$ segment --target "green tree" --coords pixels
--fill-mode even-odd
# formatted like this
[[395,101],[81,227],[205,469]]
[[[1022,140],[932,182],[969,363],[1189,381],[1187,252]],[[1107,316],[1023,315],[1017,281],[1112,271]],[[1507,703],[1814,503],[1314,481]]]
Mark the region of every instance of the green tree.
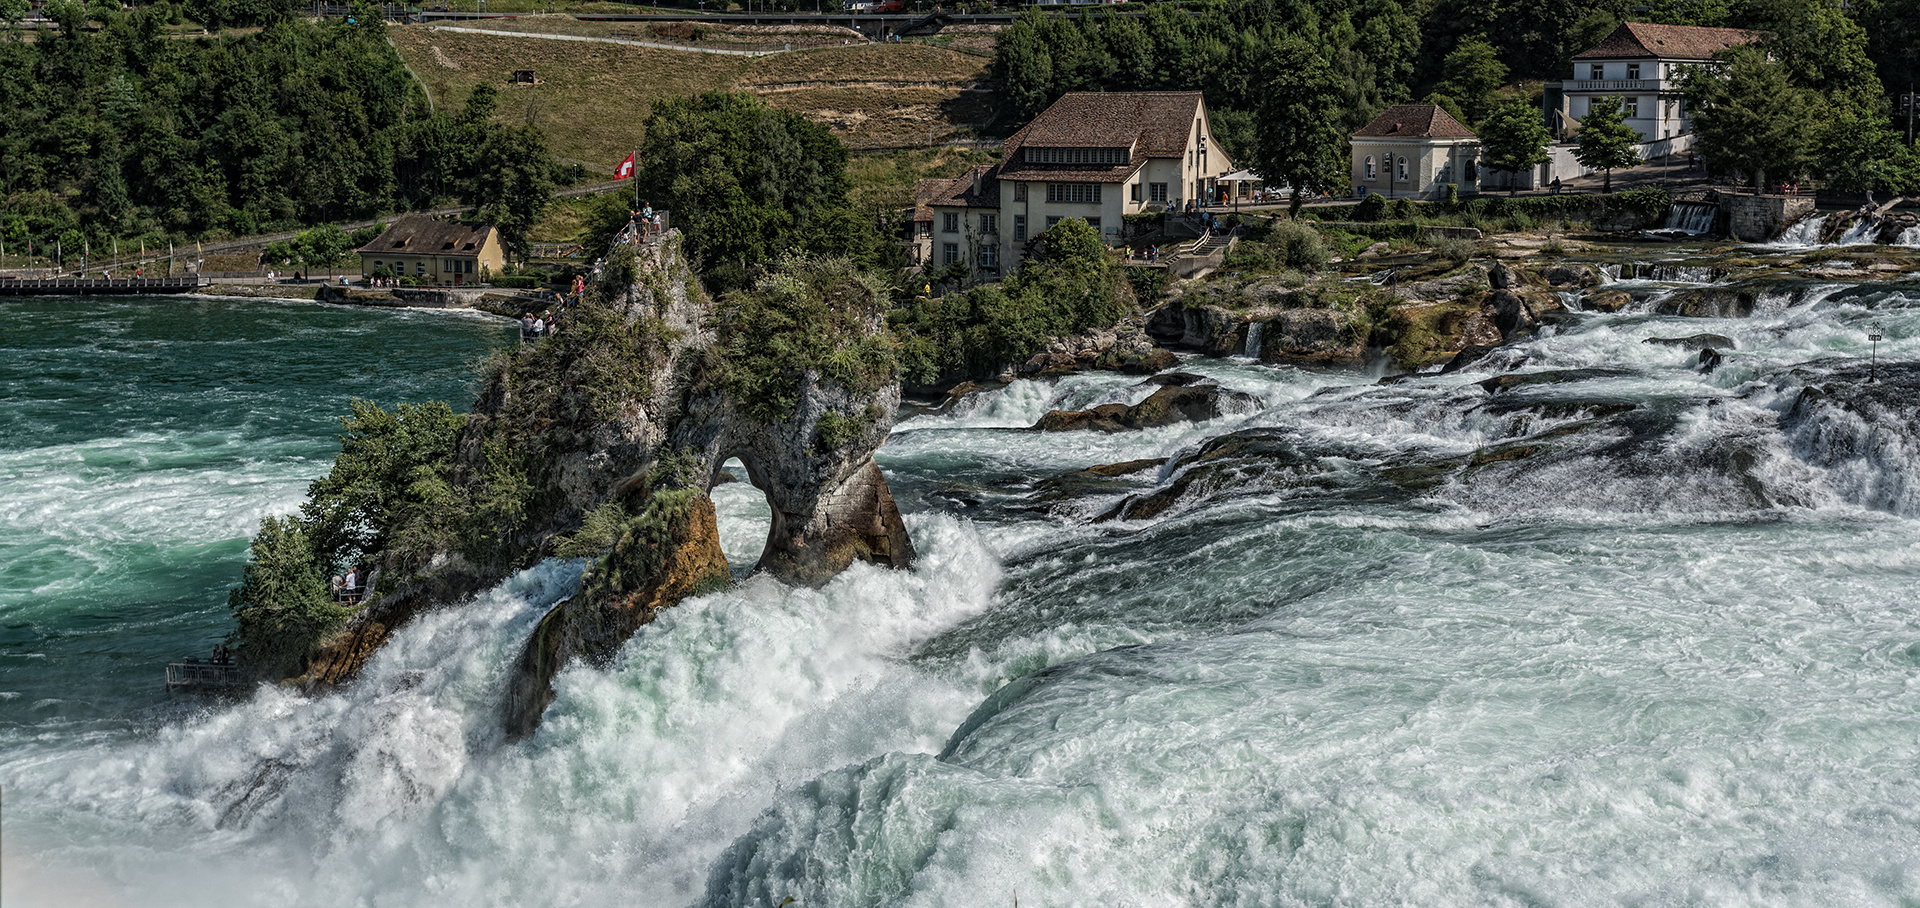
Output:
[[10,25],[17,25],[31,10],[30,0],[0,0],[0,21],[4,21]]
[[1106,260],[1105,248],[1098,233],[1083,218],[1063,218],[1041,235],[1041,244],[1046,262],[1058,267],[1079,270],[1097,270]]
[[[1551,136],[1534,106],[1524,99],[1511,99],[1493,110],[1477,131],[1481,141],[1486,167],[1512,175],[1547,162],[1549,158],[1546,148]],[[1516,181],[1510,181],[1510,195]]]
[[1811,153],[1816,170],[1830,186],[1843,190],[1868,192],[1879,191],[1902,194],[1920,191],[1920,157],[1904,141],[1902,133],[1883,117],[1844,106],[1829,109],[1828,115],[1820,118]]
[[1603,192],[1611,193],[1611,170],[1635,166],[1641,162],[1638,152],[1639,134],[1624,122],[1621,104],[1616,97],[1593,98],[1588,114],[1582,117],[1574,157],[1584,168],[1604,170]]
[[1497,93],[1508,79],[1508,68],[1499,60],[1495,47],[1476,35],[1462,42],[1445,58],[1439,92],[1458,101],[1470,125],[1477,125],[1491,113],[1497,102]]
[[328,475],[311,483],[299,519],[315,561],[328,570],[376,557],[389,549],[397,515],[431,497],[428,490],[436,481],[435,467],[449,455],[466,419],[442,402],[400,406],[389,412],[371,401],[353,400],[350,416],[342,417],[341,451]]
[[687,250],[713,268],[726,265],[732,285],[743,283],[749,270],[790,252],[816,252],[807,243],[828,240],[816,227],[847,207],[846,147],[824,127],[793,113],[777,111],[752,94],[712,92],[696,96],[658,100],[647,121],[638,180],[642,195],[670,209],[676,225],[687,229]]
[[1691,109],[1697,145],[1705,157],[1716,166],[1738,169],[1749,175],[1757,189],[1765,186],[1768,172],[1780,175],[1806,164],[1821,105],[1811,92],[1793,85],[1784,65],[1769,60],[1759,48],[1739,47],[1722,53],[1725,66],[1693,68],[1683,79],[1683,92]]
[[301,673],[315,644],[344,621],[347,611],[330,600],[311,545],[298,520],[267,517],[251,545],[251,558],[243,571],[242,584],[230,592],[229,607],[237,622],[231,641],[242,672],[255,679],[285,678]]
[[546,147],[544,134],[537,126],[499,128],[489,131],[476,153],[472,174],[466,193],[466,201],[474,206],[479,217],[499,228],[503,245],[512,259],[524,261],[530,253],[530,232],[549,204],[556,181],[553,161]]
[[1264,68],[1271,75],[1264,85],[1251,162],[1259,173],[1269,181],[1283,181],[1294,189],[1289,212],[1297,216],[1305,192],[1343,183],[1345,135],[1341,127],[1340,86],[1328,63],[1302,40],[1288,36],[1275,44]]

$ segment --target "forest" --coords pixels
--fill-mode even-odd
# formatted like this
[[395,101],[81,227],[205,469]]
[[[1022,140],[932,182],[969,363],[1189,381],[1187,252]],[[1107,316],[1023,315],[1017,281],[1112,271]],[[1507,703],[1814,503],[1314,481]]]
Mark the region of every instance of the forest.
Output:
[[279,15],[257,32],[184,38],[172,27],[182,15],[165,1],[130,10],[55,0],[44,11],[60,25],[25,41],[16,30],[0,43],[0,237],[11,252],[55,247],[74,255],[87,244],[160,247],[172,240],[251,234],[374,217],[385,212],[431,208],[456,197],[503,224],[509,236],[532,221],[560,173],[539,131],[493,123],[494,93],[480,90],[458,111],[435,111],[386,38],[378,15],[320,22]]

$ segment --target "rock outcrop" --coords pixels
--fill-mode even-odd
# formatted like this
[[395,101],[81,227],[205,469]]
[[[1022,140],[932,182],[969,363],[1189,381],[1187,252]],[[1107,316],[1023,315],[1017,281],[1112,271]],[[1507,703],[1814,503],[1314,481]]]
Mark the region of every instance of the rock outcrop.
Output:
[[1250,412],[1258,407],[1259,400],[1251,395],[1222,388],[1209,380],[1187,373],[1172,373],[1155,377],[1152,383],[1161,386],[1138,405],[1106,404],[1082,411],[1048,411],[1033,428],[1042,431],[1094,430],[1111,433],[1208,420],[1237,411]]
[[604,663],[637,628],[680,599],[729,582],[708,491],[728,459],[740,458],[749,481],[767,495],[775,519],[757,569],[790,583],[820,585],[858,559],[903,568],[915,555],[884,478],[871,458],[893,425],[900,393],[882,316],[885,299],[863,275],[840,262],[796,261],[758,287],[717,302],[705,298],[679,250],[677,232],[638,247],[620,245],[601,265],[586,302],[570,312],[558,336],[504,353],[485,370],[482,390],[442,473],[446,507],[401,515],[404,549],[386,553],[381,568],[398,582],[361,610],[309,660],[308,685],[346,683],[392,631],[421,611],[453,604],[546,557],[559,554],[592,559],[579,594],[546,615],[515,667],[504,719],[515,735],[532,730],[548,700],[552,675],[575,657]]
[[1069,337],[1052,339],[1046,348],[1001,376],[1003,382],[1018,378],[1052,377],[1088,370],[1102,370],[1143,375],[1152,374],[1173,366],[1178,360],[1172,353],[1158,345],[1148,331],[1144,317],[1131,317],[1113,326],[1093,329]]

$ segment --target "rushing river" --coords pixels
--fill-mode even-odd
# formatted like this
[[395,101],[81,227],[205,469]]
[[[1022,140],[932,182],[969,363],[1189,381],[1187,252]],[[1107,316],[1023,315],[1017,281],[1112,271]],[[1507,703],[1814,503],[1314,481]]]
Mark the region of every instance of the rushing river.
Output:
[[[1379,383],[1371,376],[1192,358],[1182,365],[1260,401],[1214,422],[1118,435],[1024,432],[1045,410],[1146,397],[1136,378],[1100,374],[1014,385],[900,424],[880,457],[922,557],[911,572],[857,566],[817,592],[758,578],[676,607],[632,640],[608,671],[569,668],[538,734],[507,745],[496,728],[505,668],[542,612],[578,584],[579,564],[553,561],[403,629],[349,690],[310,701],[265,688],[232,705],[165,696],[159,663],[208,648],[226,628],[225,598],[260,516],[290,510],[336,448],[333,420],[352,398],[470,401],[466,365],[512,330],[477,316],[212,300],[31,300],[0,303],[12,328],[0,342],[0,784],[4,784],[6,905],[456,906],[909,905],[1893,906],[1920,903],[1920,608],[1920,443],[1873,427],[1793,423],[1791,375],[1827,375],[1867,355],[1867,326],[1883,325],[1879,359],[1904,368],[1920,350],[1920,292],[1831,287],[1738,321],[1584,314],[1508,351],[1489,369],[1590,370],[1573,381],[1503,392],[1521,408],[1492,409],[1479,371]],[[1090,522],[1121,498],[1175,482],[1199,445],[1236,431],[1305,452],[1310,472],[1282,482],[1250,461],[1151,520]],[[1468,460],[1520,438],[1602,440],[1539,466],[1502,460],[1414,490],[1382,481],[1384,462]],[[724,548],[744,569],[765,533],[765,504],[750,486],[718,486]],[[1096,464],[1167,456],[1177,463],[1064,497],[1045,480]],[[1703,331],[1738,342],[1718,372],[1697,373],[1692,352],[1641,342]],[[1598,399],[1642,422],[1581,423]]]

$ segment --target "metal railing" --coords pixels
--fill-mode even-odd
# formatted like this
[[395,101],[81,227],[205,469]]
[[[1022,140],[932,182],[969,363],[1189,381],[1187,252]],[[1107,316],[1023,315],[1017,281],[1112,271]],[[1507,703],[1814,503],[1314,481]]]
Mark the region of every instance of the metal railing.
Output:
[[241,683],[238,667],[230,663],[216,663],[191,660],[181,663],[169,663],[166,667],[166,683],[169,688],[182,687],[226,687],[237,686]]

